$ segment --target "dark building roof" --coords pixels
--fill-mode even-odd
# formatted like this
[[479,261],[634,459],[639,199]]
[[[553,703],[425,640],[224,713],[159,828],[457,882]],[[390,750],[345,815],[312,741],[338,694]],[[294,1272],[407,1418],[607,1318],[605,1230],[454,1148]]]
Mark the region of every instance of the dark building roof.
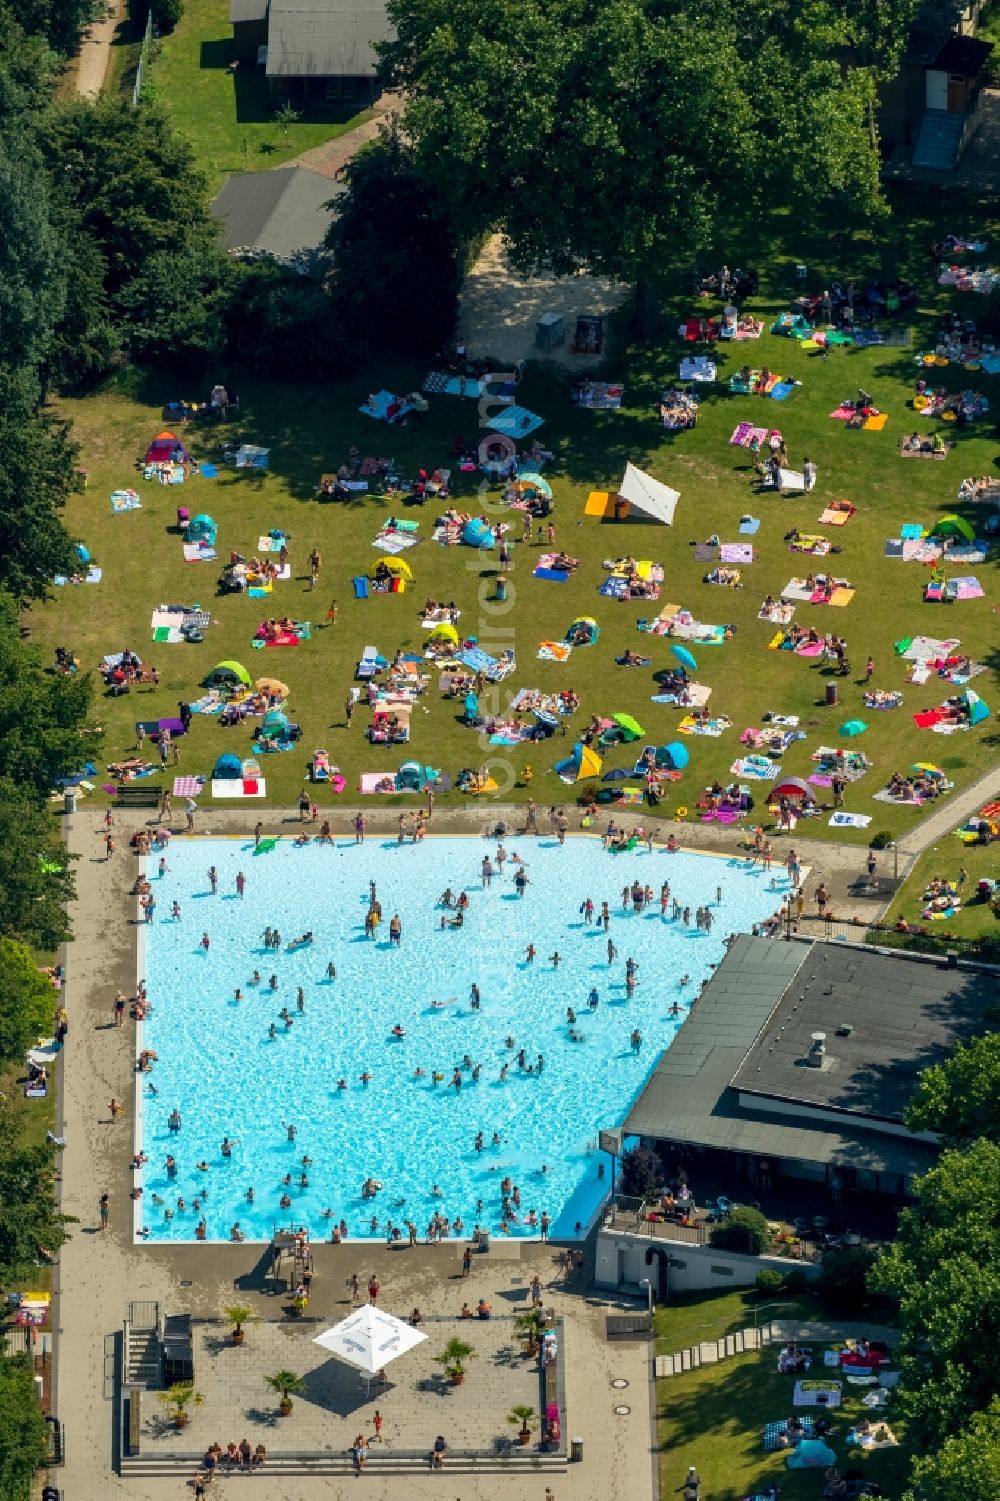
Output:
[[957,31],[966,11],[966,0],[930,0],[918,16],[909,36],[903,62],[929,66],[933,65],[952,33]]
[[319,249],[330,223],[332,213],[325,205],[344,190],[342,185],[302,168],[287,167],[255,173],[236,174],[228,179],[211,205],[211,211],[220,222],[220,235],[223,246],[229,250],[254,247],[279,258],[290,259],[301,253]]
[[[997,985],[987,976],[829,944],[804,945],[741,935],[719,967],[625,1121],[627,1133],[735,1152],[910,1176],[932,1165],[936,1147],[892,1124],[911,1090],[917,1069],[944,1056],[952,1042],[984,1030],[982,1013]],[[814,1069],[800,1063],[815,1031],[826,1031],[829,1067]],[[835,1037],[837,1026],[854,1022],[855,1032],[848,1038]]]
[[936,69],[965,77],[975,77],[980,72],[994,49],[992,44],[970,36],[952,35],[935,60],[934,65]]
[[[842,944],[818,943],[811,946],[764,1029],[731,1081],[736,1088],[770,1098],[886,1121],[901,1122],[921,1069],[945,1059],[957,1041],[966,1041],[984,1030],[984,1013],[990,989],[997,996],[996,980],[987,976],[863,950]],[[825,1056],[820,1068],[804,1063],[814,1033],[825,1033]]]
[[229,17],[230,23],[234,24],[263,21],[267,15],[269,0],[230,0]]
[[266,74],[271,77],[374,77],[376,60],[372,42],[390,39],[393,34],[386,12],[384,0],[270,0]]

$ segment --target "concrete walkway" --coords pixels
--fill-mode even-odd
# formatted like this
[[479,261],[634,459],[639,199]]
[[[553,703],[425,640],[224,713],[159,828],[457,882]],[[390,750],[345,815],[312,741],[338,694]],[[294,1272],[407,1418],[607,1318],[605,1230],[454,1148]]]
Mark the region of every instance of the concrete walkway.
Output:
[[299,167],[333,180],[347,163],[362,146],[377,138],[383,123],[400,111],[403,103],[397,94],[385,94],[372,107],[371,117],[352,129],[332,140],[305,151],[290,161],[280,163],[276,168]]
[[102,91],[110,57],[110,51],[119,22],[117,6],[110,6],[105,17],[94,21],[83,34],[77,61],[77,92],[83,98],[96,99]]

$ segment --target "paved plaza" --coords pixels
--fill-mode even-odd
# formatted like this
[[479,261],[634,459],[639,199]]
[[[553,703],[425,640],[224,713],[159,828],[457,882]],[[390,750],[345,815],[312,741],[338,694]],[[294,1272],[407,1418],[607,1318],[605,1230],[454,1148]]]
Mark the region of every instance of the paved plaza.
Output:
[[[313,1342],[330,1323],[325,1319],[268,1319],[246,1329],[245,1345],[234,1348],[227,1324],[199,1323],[193,1328],[195,1385],[206,1401],[192,1410],[189,1426],[178,1432],[158,1400],[144,1398],[141,1444],[144,1458],[163,1453],[201,1455],[215,1439],[224,1447],[246,1436],[254,1447],[262,1441],[270,1454],[344,1454],[359,1432],[373,1438],[376,1408],[385,1422],[376,1452],[428,1452],[438,1434],[445,1436],[449,1449],[484,1454],[502,1453],[516,1437],[506,1417],[517,1404],[540,1411],[542,1400],[538,1361],[524,1358],[511,1316],[484,1321],[429,1318],[423,1327],[428,1339],[386,1367],[387,1382],[378,1385]],[[453,1337],[473,1346],[464,1383],[455,1387],[435,1358]],[[278,1415],[278,1397],[265,1378],[278,1370],[292,1370],[304,1380],[305,1391],[295,1397],[291,1416]]]

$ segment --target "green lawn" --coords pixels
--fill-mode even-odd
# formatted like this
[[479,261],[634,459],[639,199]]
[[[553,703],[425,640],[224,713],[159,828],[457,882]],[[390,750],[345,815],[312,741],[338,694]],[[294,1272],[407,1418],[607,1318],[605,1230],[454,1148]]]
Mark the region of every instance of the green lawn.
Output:
[[[695,1465],[702,1481],[702,1494],[714,1501],[731,1501],[760,1492],[769,1483],[779,1484],[783,1501],[815,1501],[822,1488],[822,1475],[815,1470],[788,1470],[784,1453],[763,1454],[763,1425],[790,1416],[794,1377],[776,1373],[776,1351],[772,1348],[658,1382],[661,1493],[666,1497],[681,1488],[688,1466]],[[899,1496],[907,1477],[909,1458],[904,1424],[890,1415],[890,1424],[900,1446],[867,1452],[848,1448],[844,1440],[852,1422],[867,1413],[860,1400],[864,1390],[844,1384],[844,1405],[831,1414],[835,1432],[829,1441],[841,1470],[860,1466],[886,1497]],[[814,1360],[811,1376],[824,1373]]]
[[886,920],[893,923],[903,917],[910,925],[919,924],[925,905],[924,893],[929,881],[935,877],[956,881],[962,868],[967,872],[967,878],[961,885],[961,896],[967,904],[954,919],[930,925],[961,937],[979,937],[1000,938],[1000,919],[988,904],[975,898],[979,878],[997,879],[999,865],[997,844],[967,846],[951,835],[944,838],[922,855],[890,907]]
[[180,133],[189,140],[214,193],[229,174],[273,167],[340,135],[367,116],[326,111],[322,117],[304,115],[285,132],[274,120],[274,109],[263,71],[245,65],[232,73],[232,30],[226,0],[186,0],[184,15],[176,30],[155,44],[147,79]]
[[[398,430],[374,422],[356,410],[374,388],[413,389],[425,369],[381,362],[355,381],[300,387],[234,375],[242,400],[241,432],[272,449],[270,474],[256,479],[230,472],[169,490],[137,480],[133,463],[161,424],[165,399],[203,396],[204,387],[145,372],[121,373],[93,395],[61,404],[74,421],[91,483],[70,505],[67,519],[105,569],[100,587],[65,587],[31,619],[34,636],[46,649],[71,645],[88,667],[125,643],[149,653],[163,676],[159,692],[101,701],[109,758],[132,747],[135,719],[174,711],[216,661],[235,655],[256,674],[278,675],[292,687],[291,710],[304,728],[303,751],[269,758],[268,801],[285,804],[296,796],[309,752],[323,745],[355,788],[359,770],[396,769],[405,755],[371,748],[364,739],[367,713],[345,729],[342,708],[360,651],[369,641],[385,654],[423,649],[418,610],[427,595],[459,604],[464,632],[516,650],[517,670],[504,686],[574,687],[583,701],[571,731],[593,713],[632,712],[657,744],[675,738],[680,712],[651,702],[654,670],[673,661],[668,642],[636,631],[636,620],[674,601],[708,622],[735,624],[734,641],[698,651],[699,678],[712,688],[711,710],[731,717],[734,727],[719,738],[690,737],[691,764],[663,811],[693,806],[699,789],[716,776],[728,780],[741,732],[768,711],[798,715],[809,738],[786,753],[785,771],[808,776],[813,747],[836,742],[839,724],[861,713],[870,729],[859,741],[876,767],[847,791],[846,808],[874,817],[868,833],[900,834],[918,820],[920,811],[871,801],[893,769],[933,759],[961,786],[996,760],[996,721],[947,739],[915,728],[910,714],[945,697],[944,683],[904,689],[904,707],[888,713],[865,712],[859,678],[871,653],[878,687],[901,688],[905,676],[892,642],[917,632],[960,636],[964,648],[991,667],[976,685],[997,706],[996,561],[975,567],[988,597],[946,607],[922,603],[925,568],[884,559],[883,544],[905,520],[929,523],[955,509],[960,478],[990,469],[996,447],[990,417],[957,434],[957,447],[945,463],[899,459],[897,441],[913,424],[914,352],[933,337],[941,310],[954,302],[932,283],[924,246],[939,226],[922,221],[916,198],[906,208],[909,241],[897,232],[891,252],[920,289],[913,350],[877,348],[816,359],[787,339],[772,337],[717,350],[724,377],[748,359],[803,381],[786,403],[708,391],[697,430],[670,437],[653,414],[659,388],[675,374],[682,347],[671,331],[693,301],[680,293],[667,310],[663,341],[622,348],[608,370],[627,384],[622,412],[586,412],[570,406],[568,374],[554,366],[530,366],[518,399],[547,419],[540,435],[557,455],[548,471],[556,497],[557,544],[583,560],[567,585],[533,579],[537,544],[514,547],[513,608],[501,617],[485,612],[496,564],[489,554],[440,547],[430,539],[436,506],[418,512],[423,542],[408,553],[416,583],[402,595],[355,601],[350,578],[379,560],[370,544],[381,521],[401,504],[364,496],[347,506],[315,502],[315,482],[356,444],[362,454],[393,454],[404,476],[449,461],[452,434],[479,437],[474,403],[433,396],[429,418]],[[839,681],[840,706],[823,707],[827,676],[804,658],[766,650],[773,628],[756,619],[762,595],[823,564],[849,577],[858,592],[846,610],[800,605],[797,619],[846,635],[854,677]],[[264,603],[231,596],[215,601],[216,567],[185,564],[171,527],[179,500],[218,519],[220,557],[254,551],[259,534],[276,525],[292,533],[293,578]],[[861,233],[833,259],[829,238],[797,236],[776,216],[769,248],[744,245],[745,261],[767,270],[755,311],[769,321],[795,294],[798,258],[861,278],[876,273],[891,251]],[[615,528],[581,515],[588,491],[615,485],[629,457],[681,490],[675,525]],[[746,450],[729,446],[729,434],[741,418],[782,428],[795,464],[809,454],[820,468],[814,496],[784,500],[752,490]],[[430,688],[414,715],[410,755],[450,772],[480,764],[488,752],[461,722],[462,705]],[[745,568],[740,590],[706,586],[692,543],[715,532],[730,542],[745,510],[761,518],[757,561]],[[601,560],[625,551],[663,563],[666,575],[659,603],[620,603],[600,597]],[[213,602],[217,619],[202,645],[149,648],[149,611],[160,601]],[[843,552],[819,563],[788,551],[782,538],[792,524],[811,531],[825,502],[848,496],[860,511],[833,539]],[[321,623],[332,595],[341,607],[337,625],[295,650],[250,652],[250,638],[263,615],[287,614]],[[488,751],[516,773],[530,760],[540,803],[568,796],[550,769],[572,739]],[[183,753],[182,770],[207,773],[221,750],[249,751],[249,736],[198,717]],[[535,660],[540,640],[562,636],[578,613],[597,615],[602,639],[561,665]],[[827,414],[863,384],[891,417],[883,432],[849,431]],[[133,482],[142,490],[143,511],[112,516],[108,493]],[[1000,380],[949,368],[937,374],[951,388],[973,381],[1000,404]],[[216,456],[222,430],[213,426],[184,433],[197,456]],[[304,563],[314,543],[325,557],[320,591],[309,594]],[[459,476],[457,504],[478,511],[474,476]],[[653,658],[649,669],[615,666],[627,647]],[[845,839],[823,816],[808,823],[810,835]],[[988,233],[992,223],[966,204],[961,219]],[[632,765],[632,747],[611,752],[605,767]],[[956,299],[964,315],[982,315],[981,298]]]
[[819,1301],[813,1296],[783,1294],[762,1298],[752,1289],[738,1289],[726,1293],[699,1292],[671,1295],[668,1302],[658,1304],[654,1313],[656,1353],[666,1354],[746,1328],[753,1328],[765,1321],[791,1319],[806,1320],[824,1317]]

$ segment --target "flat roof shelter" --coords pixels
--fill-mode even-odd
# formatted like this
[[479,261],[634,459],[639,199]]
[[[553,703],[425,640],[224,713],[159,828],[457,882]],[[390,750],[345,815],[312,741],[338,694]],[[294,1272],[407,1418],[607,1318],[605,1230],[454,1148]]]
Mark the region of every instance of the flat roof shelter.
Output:
[[830,1180],[833,1173],[869,1188],[898,1190],[937,1159],[936,1138],[908,1133],[902,1119],[922,1068],[943,1061],[957,1044],[987,1031],[986,1012],[996,995],[996,979],[985,973],[832,943],[812,944],[739,936],[625,1120],[625,1132],[656,1140],[780,1162],[784,1174]]

